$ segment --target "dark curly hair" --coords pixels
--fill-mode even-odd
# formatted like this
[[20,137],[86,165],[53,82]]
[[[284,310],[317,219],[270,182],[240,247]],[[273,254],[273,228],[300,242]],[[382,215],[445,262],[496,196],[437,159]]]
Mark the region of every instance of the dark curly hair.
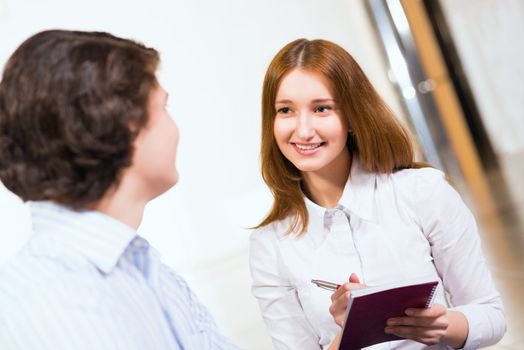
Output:
[[133,140],[148,120],[148,104],[150,92],[158,85],[155,74],[159,61],[158,52],[133,41],[116,37],[107,33],[52,30],[38,33],[27,40],[15,51],[6,64],[0,84],[0,180],[9,189],[25,201],[51,200],[75,209],[80,209],[100,199],[112,185],[117,184],[122,170],[131,165]]

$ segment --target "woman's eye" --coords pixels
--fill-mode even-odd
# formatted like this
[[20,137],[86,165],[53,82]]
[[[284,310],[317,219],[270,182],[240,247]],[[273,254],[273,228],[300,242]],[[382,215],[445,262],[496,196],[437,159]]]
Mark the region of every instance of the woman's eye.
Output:
[[319,106],[315,108],[315,112],[323,113],[328,111],[332,109],[330,106]]
[[290,112],[290,108],[286,107],[281,108],[277,109],[277,113],[280,114],[286,114]]

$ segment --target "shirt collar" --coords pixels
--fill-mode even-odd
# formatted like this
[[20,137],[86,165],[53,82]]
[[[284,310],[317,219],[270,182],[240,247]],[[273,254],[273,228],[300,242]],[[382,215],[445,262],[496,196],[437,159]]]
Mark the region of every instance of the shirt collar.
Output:
[[326,211],[327,211],[327,209],[317,204],[310,199],[306,196],[304,196],[304,200],[306,205],[306,207],[309,213],[317,216],[323,219]]
[[83,255],[102,271],[107,274],[111,272],[130,243],[137,235],[134,229],[115,219],[100,212],[91,210],[76,211],[52,202],[42,201],[30,203],[30,209],[33,227],[35,234],[48,234],[52,235],[71,248]]
[[[370,172],[363,168],[357,156],[353,156],[350,174],[344,188],[342,196],[336,209],[347,209],[350,213],[368,221],[376,221],[376,216],[374,202],[374,194],[376,186],[377,177],[376,173]],[[329,210],[315,203],[305,196],[304,200],[309,213],[317,216],[324,221]]]
[[341,198],[339,204],[348,209],[353,214],[367,221],[376,221],[375,201],[374,199],[377,180],[377,174],[366,170],[359,161],[358,157],[354,156],[353,159],[350,175],[346,184]]

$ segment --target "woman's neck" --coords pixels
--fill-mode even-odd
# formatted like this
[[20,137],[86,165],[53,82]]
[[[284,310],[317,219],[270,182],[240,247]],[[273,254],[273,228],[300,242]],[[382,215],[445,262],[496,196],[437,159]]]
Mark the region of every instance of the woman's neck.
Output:
[[306,194],[312,201],[321,206],[327,208],[334,208],[338,203],[343,193],[350,171],[352,158],[350,153],[346,149],[346,152],[342,152],[340,156],[327,166],[318,171],[308,172],[303,172],[304,185]]

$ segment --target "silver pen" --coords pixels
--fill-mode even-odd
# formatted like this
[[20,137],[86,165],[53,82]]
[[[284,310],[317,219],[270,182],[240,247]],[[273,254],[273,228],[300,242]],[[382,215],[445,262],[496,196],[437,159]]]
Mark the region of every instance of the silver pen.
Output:
[[311,280],[311,282],[321,288],[333,291],[337,290],[342,285],[334,283],[321,280]]

